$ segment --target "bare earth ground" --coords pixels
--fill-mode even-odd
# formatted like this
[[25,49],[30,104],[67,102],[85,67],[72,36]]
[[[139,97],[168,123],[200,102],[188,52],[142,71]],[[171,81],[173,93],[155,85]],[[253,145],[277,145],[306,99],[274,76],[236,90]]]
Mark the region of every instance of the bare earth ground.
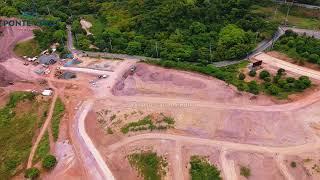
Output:
[[238,179],[243,180],[248,179],[243,176],[240,175],[240,170],[241,166],[247,167],[250,169],[251,173],[250,179],[268,180],[273,179],[285,179],[282,175],[280,171],[278,169],[277,164],[274,157],[269,155],[257,153],[237,152],[232,152],[226,155],[228,160],[233,160],[235,164]]
[[4,67],[0,65],[0,87],[7,86],[9,85],[9,82],[15,81],[21,79],[18,76],[12,73],[7,71]]
[[132,76],[130,76],[123,81],[118,82],[114,90],[114,94],[119,96],[126,95],[133,96],[137,95],[167,97],[174,98],[179,97],[187,99],[193,99],[220,102],[225,102],[237,104],[245,104],[252,103],[262,105],[266,105],[275,104],[267,97],[263,96],[259,96],[259,98],[254,100],[250,100],[251,95],[244,93],[241,94],[235,91],[234,87],[228,86],[225,82],[209,77],[193,73],[185,72],[174,70],[169,70],[154,66],[152,66],[142,63],[138,63],[136,73]]
[[[95,104],[94,111],[88,115],[87,123],[87,131],[99,150],[106,158],[106,162],[112,165],[119,161],[113,153],[110,160],[110,149],[106,148],[111,144],[115,144],[119,140],[127,139],[118,131],[124,124],[140,119],[149,114],[162,112],[173,117],[176,121],[175,129],[168,130],[167,133],[174,134],[185,135],[210,139],[263,146],[287,147],[287,146],[303,144],[314,141],[314,134],[318,131],[311,128],[311,124],[316,122],[318,103],[302,108],[298,110],[273,112],[263,111],[238,110],[214,108],[207,108],[183,104],[163,104],[155,102],[151,103],[141,101],[135,102],[134,98],[115,98],[111,100],[106,99],[99,101]],[[227,86],[222,82],[215,79],[189,73],[172,70],[166,70],[162,68],[141,64],[137,64],[137,73],[118,83],[113,91],[119,97],[125,97],[136,96],[140,99],[146,97],[158,97],[186,99],[208,100],[202,97],[209,96],[209,101],[223,103],[237,103],[261,105],[271,105],[276,103],[268,99],[265,102],[259,95],[258,102],[253,103],[248,94],[238,95],[235,90]],[[259,153],[260,154],[239,152],[225,153],[226,158],[217,157],[219,153],[213,153],[211,148],[198,148],[195,146],[186,148],[183,144],[181,148],[184,154],[204,155],[217,154],[209,160],[220,168],[224,166],[237,173],[233,176],[240,178],[240,163],[252,163],[250,167],[253,174],[251,179],[255,179],[263,177],[266,179],[285,179],[275,160],[274,155]],[[184,162],[182,167],[183,171],[182,179],[187,179],[188,173],[188,168],[184,166],[188,163],[187,158],[183,158]],[[132,170],[125,169],[119,170],[117,168],[115,175],[125,174]],[[167,152],[174,152],[177,146],[167,146]],[[107,127],[111,127],[115,133],[111,135],[107,135]],[[223,98],[222,93],[227,90],[229,96]],[[123,159],[124,155],[121,155],[121,164],[128,163]],[[116,114],[116,118],[110,123],[110,117]],[[125,149],[133,145],[129,144],[117,150]],[[103,111],[108,111],[108,115],[100,116]],[[129,138],[134,136],[138,133],[128,133]],[[305,109],[315,109],[308,111],[308,116],[305,116]],[[145,141],[142,141],[136,148],[140,148]],[[173,177],[182,177],[176,174],[177,167]],[[305,94],[315,94],[315,90]],[[154,145],[153,148],[156,149],[162,146]],[[221,160],[226,161],[221,166]],[[201,97],[201,93],[206,94]],[[266,170],[270,173],[266,175]],[[275,73],[278,69],[274,68]],[[301,121],[302,116],[305,118]]]

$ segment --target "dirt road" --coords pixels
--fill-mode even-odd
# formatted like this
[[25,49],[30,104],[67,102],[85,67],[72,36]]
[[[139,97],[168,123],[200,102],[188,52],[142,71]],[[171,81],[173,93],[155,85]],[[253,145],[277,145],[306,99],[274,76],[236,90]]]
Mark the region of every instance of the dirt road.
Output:
[[320,80],[320,72],[307,68],[302,67],[285,61],[281,60],[264,53],[262,53],[257,55],[254,58],[258,60],[262,60],[264,64],[265,63],[276,67],[285,69],[285,70],[293,72],[297,74],[307,76],[314,79],[319,80]]
[[226,155],[227,155],[227,151],[226,150],[222,150],[221,154],[220,155],[220,161],[222,165],[224,172],[223,170],[224,177],[228,180],[236,180],[238,179],[237,176],[235,169],[234,161],[232,160],[227,160]]
[[290,173],[289,172],[285,164],[284,163],[283,155],[277,155],[276,158],[277,163],[280,170],[284,176],[287,180],[294,180],[294,179]]
[[41,128],[40,132],[37,138],[35,143],[34,143],[32,147],[31,152],[28,159],[27,168],[31,168],[32,166],[32,161],[38,146],[42,138],[47,130],[47,129],[50,124],[51,120],[53,116],[54,109],[56,101],[58,97],[57,89],[54,87],[50,81],[48,81],[49,87],[53,89],[54,91],[54,95],[52,99],[49,111],[46,119],[42,127]]
[[119,142],[112,144],[107,148],[111,151],[115,151],[125,145],[136,141],[145,140],[167,140],[178,141],[183,144],[203,145],[223,148],[228,150],[245,151],[255,152],[268,153],[276,153],[284,155],[297,154],[304,152],[314,151],[320,148],[320,141],[318,140],[308,143],[295,146],[282,147],[264,146],[255,145],[249,144],[236,143],[225,141],[221,141],[194,137],[169,134],[153,133],[149,133],[147,134],[143,134],[129,137]]

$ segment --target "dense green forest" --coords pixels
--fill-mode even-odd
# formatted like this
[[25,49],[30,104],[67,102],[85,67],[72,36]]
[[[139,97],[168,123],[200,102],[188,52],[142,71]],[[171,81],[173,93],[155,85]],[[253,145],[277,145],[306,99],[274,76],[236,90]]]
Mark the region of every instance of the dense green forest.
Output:
[[282,52],[293,58],[298,60],[301,64],[302,63],[306,61],[311,63],[315,63],[319,65],[320,65],[320,40],[311,37],[305,36],[300,36],[297,34],[291,31],[286,31],[285,35],[281,37],[279,41],[277,41],[274,47],[274,49]]
[[77,45],[82,49],[89,49],[89,45],[93,44],[103,51],[141,55],[177,61],[192,61],[208,63],[212,61],[229,60],[243,58],[251,51],[260,40],[267,38],[271,38],[278,24],[265,20],[264,15],[252,13],[251,8],[253,4],[260,4],[266,1],[241,0],[239,1],[231,0],[227,1],[213,0],[178,0],[172,3],[172,0],[147,0],[145,1],[133,0],[128,1],[107,1],[101,4],[97,15],[93,15],[94,18],[105,24],[105,28],[99,31],[93,32],[93,36],[87,38],[78,20],[73,21],[72,27],[77,36]]
[[[37,39],[40,43],[40,47],[47,47],[50,42],[63,42],[65,39],[65,24],[68,23],[72,24],[72,29],[75,34],[76,46],[84,50],[89,50],[92,45],[96,46],[99,51],[104,51],[116,53],[123,53],[148,56],[177,61],[192,61],[208,63],[212,61],[229,60],[243,58],[252,50],[259,41],[267,38],[271,38],[278,25],[268,20],[263,14],[252,11],[253,5],[266,5],[270,2],[266,0],[229,0],[225,1],[217,0],[137,0],[101,0],[97,1],[89,0],[60,0],[56,1],[50,0],[36,0],[27,2],[22,0],[7,0],[7,2],[1,4],[0,15],[11,16],[24,14],[32,12],[37,15],[57,22],[57,26],[45,27],[45,31],[37,31],[36,34]],[[99,28],[91,29],[94,31],[92,35],[87,36],[81,27],[79,22],[80,18],[90,18],[94,20],[94,26],[99,23]]]

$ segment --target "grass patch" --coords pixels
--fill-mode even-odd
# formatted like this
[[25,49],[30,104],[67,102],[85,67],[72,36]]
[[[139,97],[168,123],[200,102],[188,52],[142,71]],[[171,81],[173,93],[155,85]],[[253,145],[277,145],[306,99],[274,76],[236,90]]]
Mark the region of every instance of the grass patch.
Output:
[[[17,92],[10,94],[10,98],[8,103],[4,107],[0,109],[0,158],[1,156],[0,165],[0,177],[3,179],[9,179],[14,175],[22,170],[28,158],[32,145],[32,139],[34,136],[36,128],[37,129],[38,112],[42,105],[41,103],[36,101],[34,94],[27,92]],[[16,115],[16,108],[17,104],[24,101],[29,101],[32,105],[22,114]],[[17,167],[22,164],[24,165],[21,168],[17,169]]]
[[141,153],[135,153],[128,156],[128,159],[131,166],[135,168],[144,179],[145,180],[162,180],[166,173],[165,168],[167,167],[167,163],[164,159],[163,157],[157,155],[156,153],[152,152],[143,152]]
[[125,134],[126,134],[131,131],[138,131],[151,130],[151,131],[156,129],[159,130],[165,129],[172,128],[175,122],[173,118],[165,116],[164,115],[162,121],[157,121],[155,124],[152,120],[152,117],[149,115],[136,122],[133,122],[129,123],[123,127],[121,128],[121,132]]
[[242,166],[241,165],[240,171],[240,175],[245,176],[243,177],[249,178],[251,175],[251,171],[248,167]]
[[[308,9],[301,7],[295,7],[295,6],[291,8],[287,24],[290,26],[295,26],[300,28],[311,29],[320,29],[320,13],[318,10],[314,10]],[[270,4],[269,5],[265,7],[259,6],[255,6],[254,12],[259,14],[263,14],[267,16],[269,20],[274,21],[281,24],[284,24],[286,16],[288,6],[284,5]]]
[[58,138],[59,134],[59,130],[60,122],[64,114],[65,110],[65,106],[60,98],[58,98],[55,104],[53,115],[51,123],[52,127],[52,132],[55,142]]
[[215,166],[210,164],[204,157],[196,156],[192,156],[190,161],[191,167],[189,172],[192,180],[219,180],[223,179],[220,177],[220,171]]
[[50,149],[49,136],[47,131],[42,138],[37,148],[36,153],[33,160],[34,163],[39,161],[40,160],[41,160],[49,154]]
[[31,57],[38,56],[41,52],[40,48],[36,40],[32,39],[31,40],[25,41],[20,43],[15,46],[14,50],[15,54],[22,57],[22,56],[26,56]]

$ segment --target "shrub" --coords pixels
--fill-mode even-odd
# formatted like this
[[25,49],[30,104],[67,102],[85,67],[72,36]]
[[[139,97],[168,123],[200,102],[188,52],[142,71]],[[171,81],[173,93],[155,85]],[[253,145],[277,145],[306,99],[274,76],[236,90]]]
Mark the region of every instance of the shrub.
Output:
[[296,78],[290,77],[289,77],[285,80],[289,83],[294,83],[295,79]]
[[294,168],[296,167],[296,162],[292,161],[290,164],[291,167]]
[[45,157],[44,158],[42,162],[42,167],[49,170],[54,168],[57,162],[56,157],[52,155],[48,155]]
[[256,76],[256,71],[255,70],[251,70],[249,73],[249,76],[254,77]]
[[247,178],[251,175],[251,170],[247,167],[241,166],[240,171],[240,175],[241,175]]
[[264,81],[269,82],[271,82],[271,77],[266,77],[265,76]]
[[260,79],[266,80],[265,79],[265,78],[270,77],[270,73],[268,71],[264,70],[262,71],[261,71],[259,75]]
[[244,73],[240,73],[238,77],[240,81],[241,80],[244,80],[246,76],[245,75]]
[[299,80],[303,82],[307,88],[310,87],[312,82],[311,81],[309,78],[310,77],[305,76],[301,76],[300,78],[299,76]]
[[273,95],[278,95],[280,92],[280,88],[273,84],[271,84],[267,89],[270,94]]
[[309,57],[309,61],[313,63],[317,63],[318,60],[320,60],[320,56],[316,54],[310,54]]
[[249,92],[254,94],[257,95],[259,94],[259,87],[256,81],[250,81],[248,84]]
[[273,77],[273,83],[278,83],[278,82],[281,78],[281,76],[279,75],[277,75]]
[[32,179],[32,180],[37,178],[38,176],[39,178],[40,173],[39,169],[38,169],[34,167],[32,168],[30,168],[25,171],[25,173],[24,177],[27,178]]
[[109,134],[113,134],[113,132],[111,128],[109,126],[107,129],[107,133]]
[[196,156],[192,156],[190,161],[191,167],[189,171],[191,176],[191,179],[196,180],[201,179],[205,180],[206,179],[215,180],[219,180],[223,179],[220,177],[220,172],[216,166],[210,164],[208,160],[207,160],[203,157]]
[[281,76],[285,74],[285,69],[282,68],[278,69],[277,74],[277,75]]

